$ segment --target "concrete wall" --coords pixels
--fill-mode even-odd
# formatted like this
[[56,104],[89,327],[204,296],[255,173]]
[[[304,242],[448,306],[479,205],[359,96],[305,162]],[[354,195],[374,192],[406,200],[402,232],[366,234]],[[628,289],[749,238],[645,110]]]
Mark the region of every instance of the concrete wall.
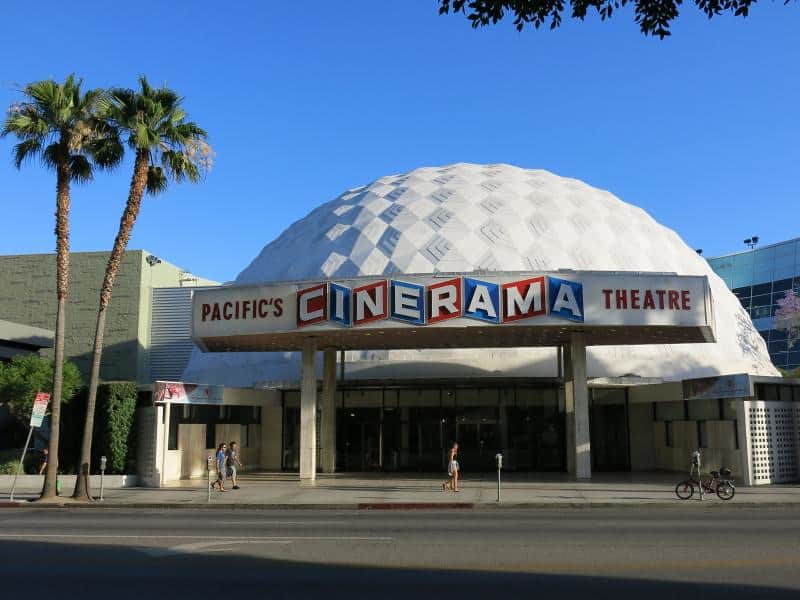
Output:
[[282,465],[282,407],[279,405],[270,405],[262,407],[262,441],[260,462],[263,468],[267,470],[280,470]]
[[149,407],[136,408],[137,438],[136,458],[137,462],[137,474],[141,485],[147,487],[155,487],[159,485],[160,472],[157,463],[157,450],[156,446],[158,425],[157,417],[159,413],[154,405]]
[[[117,278],[107,316],[101,378],[105,380],[123,380],[147,383],[147,349],[149,345],[151,288],[185,285],[215,285],[211,281],[194,277],[167,261],[151,266],[145,261],[150,252],[130,249],[123,258]],[[54,254],[0,255],[0,318],[31,326],[54,330],[56,311],[55,283],[56,265]],[[90,363],[100,289],[108,257],[108,252],[80,252],[71,254],[65,347],[65,356],[76,364],[87,379]],[[52,351],[45,350],[43,354],[51,357]]]
[[669,401],[683,401],[683,391],[682,382],[668,382],[654,385],[645,385],[633,386],[628,389],[628,396],[631,403],[645,403]]
[[[143,422],[143,429],[152,433],[140,432],[140,440],[152,449],[152,456],[142,456],[145,467],[150,466],[149,470],[142,468],[142,475],[158,486],[162,461],[166,482],[206,477],[206,460],[209,455],[215,456],[218,443],[237,441],[240,447],[240,459],[244,466],[244,472],[259,470],[279,470],[281,465],[282,406],[280,392],[227,388],[224,393],[224,404],[229,405],[262,406],[262,423],[247,425],[233,424],[216,424],[215,429],[215,447],[206,448],[206,424],[179,424],[178,429],[178,449],[161,451],[164,442],[163,405],[152,409],[141,409],[151,411],[149,422]],[[180,405],[174,405],[171,410],[178,410]]]
[[[54,330],[57,304],[55,294],[56,263],[54,254],[34,254],[30,255],[0,256],[0,315],[4,318],[24,324]],[[108,309],[105,338],[106,346],[101,367],[101,378],[108,380],[136,380],[139,356],[138,323],[140,307],[141,251],[133,251],[126,254],[122,261],[111,304]],[[76,364],[86,378],[88,372],[95,327],[100,288],[108,256],[106,252],[72,253],[71,260],[65,346],[65,356]],[[44,350],[43,355],[52,356],[52,350]]]
[[[632,471],[654,469],[688,474],[690,455],[701,445],[698,436],[698,419],[705,422],[705,446],[701,448],[704,472],[730,466],[735,476],[742,482],[745,450],[737,449],[736,426],[733,420],[719,420],[719,410],[716,400],[703,400],[689,401],[689,413],[692,418],[686,419],[683,401],[683,390],[680,381],[661,384],[633,387],[629,389],[630,408],[629,415],[630,422]],[[654,420],[654,403],[673,403],[668,405],[661,404],[661,419]],[[671,443],[668,447],[666,430],[668,420],[671,424]],[[648,440],[652,450],[647,449]]]

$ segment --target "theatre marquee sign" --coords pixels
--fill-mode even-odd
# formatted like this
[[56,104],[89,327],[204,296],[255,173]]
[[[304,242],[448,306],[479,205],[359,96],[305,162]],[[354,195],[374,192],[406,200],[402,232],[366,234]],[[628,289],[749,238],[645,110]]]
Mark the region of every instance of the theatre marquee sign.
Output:
[[292,333],[299,334],[338,329],[343,330],[414,328],[442,328],[538,326],[584,327],[597,326],[713,327],[713,315],[707,277],[640,273],[559,271],[555,273],[510,273],[491,275],[468,274],[436,276],[379,277],[266,285],[222,287],[196,291],[193,298],[193,334],[195,339]]

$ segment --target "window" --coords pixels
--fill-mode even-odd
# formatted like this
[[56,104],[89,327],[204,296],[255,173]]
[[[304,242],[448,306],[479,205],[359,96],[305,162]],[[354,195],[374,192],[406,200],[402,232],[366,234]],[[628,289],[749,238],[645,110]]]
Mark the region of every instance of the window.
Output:
[[692,400],[688,401],[688,416],[689,420],[694,420],[698,421],[707,420],[715,420],[719,419],[719,403],[717,399],[704,399],[700,400]]
[[787,340],[777,340],[768,342],[768,348],[770,355],[778,352],[787,352]]
[[707,424],[706,421],[697,421],[697,432],[699,447],[702,448],[708,448]]
[[215,424],[211,423],[206,425],[206,449],[216,449],[216,428]]
[[792,289],[792,278],[785,279],[779,280],[773,282],[773,295],[777,297],[783,297],[785,290]]
[[752,286],[752,294],[754,297],[759,296],[765,294],[769,295],[772,291],[772,282],[768,282],[770,283],[765,283]]
[[178,407],[172,406],[169,423],[167,450],[178,450],[178,440],[180,417],[177,411]]
[[761,387],[761,394],[758,399],[766,401],[773,401],[778,400],[778,386],[774,384],[763,384]]
[[771,316],[772,308],[771,306],[754,306],[751,312],[751,317],[754,319],[770,317]]
[[721,400],[722,406],[722,418],[725,420],[737,420],[737,403],[740,401],[734,400]]
[[665,447],[673,447],[673,434],[672,427],[673,423],[671,421],[667,421],[664,423],[665,437]]
[[660,421],[683,420],[685,417],[683,401],[674,401],[670,402],[655,402],[656,420]]

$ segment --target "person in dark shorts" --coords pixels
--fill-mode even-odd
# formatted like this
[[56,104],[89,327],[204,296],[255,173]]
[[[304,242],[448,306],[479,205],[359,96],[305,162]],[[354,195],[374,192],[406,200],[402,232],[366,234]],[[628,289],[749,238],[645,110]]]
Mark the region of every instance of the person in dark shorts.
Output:
[[45,472],[48,463],[49,451],[46,446],[42,451],[42,455],[41,464],[39,469],[38,474],[41,475]]
[[217,480],[210,485],[213,490],[218,484],[220,492],[226,492],[225,485],[227,470],[227,446],[225,443],[221,443],[218,447],[216,455],[217,476]]
[[240,460],[239,447],[237,441],[230,441],[229,448],[227,454],[227,475],[231,478],[232,484],[232,489],[236,490],[240,489],[237,480],[237,467],[244,467]]

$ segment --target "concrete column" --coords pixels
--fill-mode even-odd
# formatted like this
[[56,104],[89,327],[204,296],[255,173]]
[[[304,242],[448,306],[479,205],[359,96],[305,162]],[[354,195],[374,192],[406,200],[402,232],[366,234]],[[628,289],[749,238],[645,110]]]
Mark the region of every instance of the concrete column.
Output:
[[565,394],[567,417],[568,458],[568,469],[579,479],[591,479],[591,456],[589,418],[589,406],[588,387],[586,367],[586,344],[583,334],[573,334],[570,343],[565,348],[564,356],[565,378]]
[[560,347],[560,377],[562,378],[561,385],[559,390],[562,395],[565,414],[565,428],[566,466],[568,474],[575,475],[575,424],[574,417],[575,413],[574,404],[574,396],[569,373],[571,373],[571,361],[570,346],[566,344]]
[[314,483],[316,476],[316,399],[317,391],[316,368],[316,343],[314,339],[308,338],[303,342],[302,355],[301,379],[300,418],[300,482]]
[[321,401],[321,471],[327,473],[335,472],[336,450],[336,410],[335,406],[336,384],[336,349],[328,348],[323,351],[323,379]]
[[171,403],[167,402],[164,406],[163,413],[163,420],[161,424],[162,430],[161,440],[162,444],[161,453],[160,472],[159,487],[163,487],[167,480],[165,470],[166,472],[166,461],[168,449],[169,433],[169,427],[171,416]]

